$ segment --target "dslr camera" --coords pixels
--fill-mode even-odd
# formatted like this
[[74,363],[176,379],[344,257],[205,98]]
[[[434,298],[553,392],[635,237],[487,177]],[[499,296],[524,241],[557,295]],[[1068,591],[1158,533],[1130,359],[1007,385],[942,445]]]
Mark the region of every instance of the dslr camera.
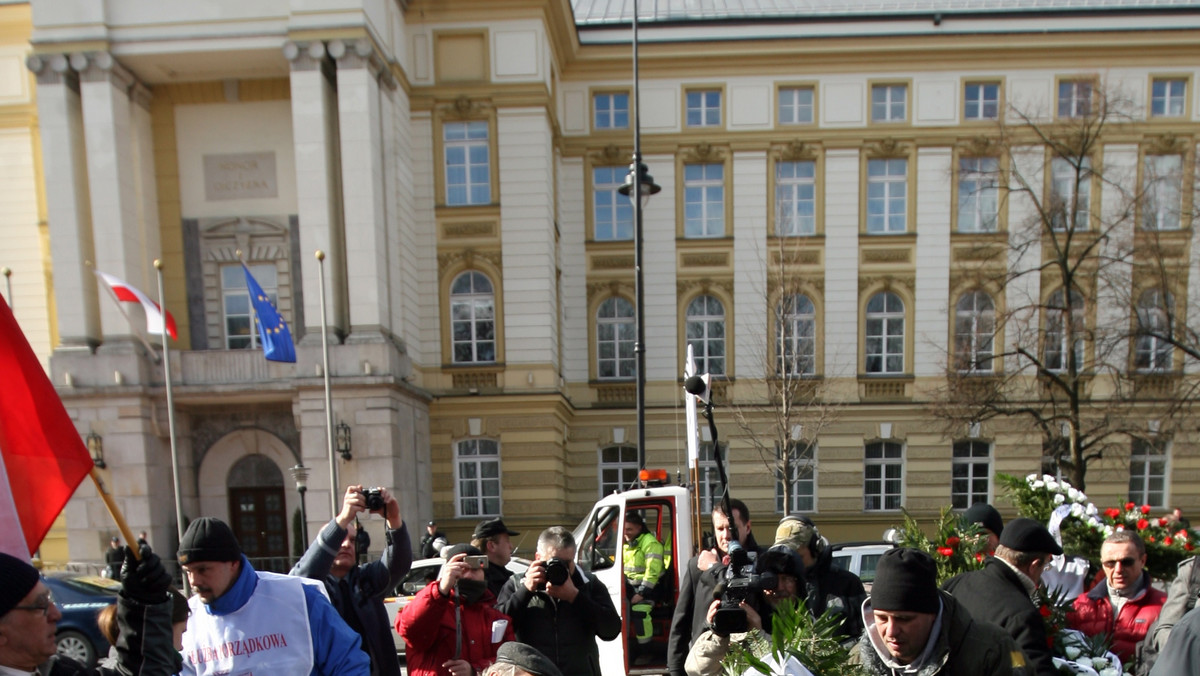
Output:
[[[557,586],[564,584],[570,578],[570,569],[567,561],[559,558],[551,558],[545,561],[544,569],[547,583]],[[541,589],[546,587],[542,584]]]
[[367,511],[382,511],[385,506],[382,494],[382,488],[378,488],[368,489],[361,492],[364,497],[366,504]]

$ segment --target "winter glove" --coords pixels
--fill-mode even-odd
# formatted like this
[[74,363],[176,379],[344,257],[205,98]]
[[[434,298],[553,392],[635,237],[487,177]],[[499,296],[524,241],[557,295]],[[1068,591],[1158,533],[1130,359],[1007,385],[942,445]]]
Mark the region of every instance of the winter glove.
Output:
[[142,560],[135,559],[131,547],[125,546],[125,555],[120,574],[123,589],[122,594],[128,598],[146,604],[156,604],[165,601],[172,579],[163,566],[159,557],[151,552],[149,546],[143,545],[140,550]]

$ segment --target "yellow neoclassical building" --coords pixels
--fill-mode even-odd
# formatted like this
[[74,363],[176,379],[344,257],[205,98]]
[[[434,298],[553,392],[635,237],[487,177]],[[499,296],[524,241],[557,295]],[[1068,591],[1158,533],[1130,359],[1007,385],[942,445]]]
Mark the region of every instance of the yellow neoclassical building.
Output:
[[[321,312],[326,307],[339,482],[393,487],[414,536],[430,518],[457,539],[494,514],[533,539],[543,526],[576,523],[596,498],[633,481],[638,466],[634,366],[634,217],[620,193],[633,150],[632,3],[594,0],[215,0],[205,3],[35,2],[0,5],[0,100],[7,193],[0,219],[18,314],[82,434],[102,438],[106,479],[134,529],[171,548],[175,527],[163,370],[92,273],[103,270],[155,295],[154,258],[163,259],[167,302],[181,334],[171,349],[184,515],[228,518],[252,557],[286,557],[295,549],[299,498],[288,469],[300,462],[313,469],[307,500],[310,529],[329,518],[330,490],[322,381]],[[785,511],[809,512],[831,540],[875,539],[906,510],[921,516],[987,499],[1005,508],[994,474],[1052,471],[1056,439],[1091,439],[1110,399],[1124,412],[1087,472],[1087,491],[1101,507],[1129,497],[1165,509],[1200,510],[1195,432],[1171,406],[1196,368],[1187,351],[1128,329],[1144,316],[1140,294],[1157,291],[1182,324],[1200,293],[1192,221],[1195,146],[1200,126],[1200,11],[1183,1],[1136,8],[1117,1],[1003,3],[744,2],[640,2],[640,150],[660,191],[644,206],[645,463],[688,481],[681,382],[687,346],[714,377],[720,439],[730,461],[730,493],[746,501],[762,531]],[[1053,381],[1080,382],[1088,414],[1046,417],[1042,429],[1019,415],[978,413],[968,424],[945,422],[980,387],[1024,388],[1026,402],[1062,406]],[[113,528],[89,485],[68,504],[51,560],[98,560]],[[298,339],[295,365],[264,361],[238,260],[239,251]],[[1062,241],[1141,242],[1151,232],[1157,254],[1127,253],[1125,278],[1084,261],[1070,294],[1052,273]],[[706,505],[718,488],[710,444],[703,445],[698,489]],[[770,395],[791,387],[795,409],[782,418]],[[796,449],[788,482],[781,479],[775,448]],[[1101,134],[1058,141],[1108,112]],[[1163,285],[1152,284],[1155,262],[1171,264]],[[1023,237],[1042,217],[1045,236]]]

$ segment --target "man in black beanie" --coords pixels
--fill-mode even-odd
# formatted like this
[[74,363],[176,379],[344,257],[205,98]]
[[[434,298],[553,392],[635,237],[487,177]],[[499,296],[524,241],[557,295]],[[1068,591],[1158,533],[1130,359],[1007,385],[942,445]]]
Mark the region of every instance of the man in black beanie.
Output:
[[[345,675],[370,676],[369,658],[361,648],[361,637],[348,626],[328,600],[324,586],[318,581],[257,571],[243,554],[230,526],[216,518],[203,517],[192,522],[179,543],[178,559],[195,594],[189,601],[191,612],[183,639],[183,675],[226,673],[238,674],[269,673],[322,676]],[[231,636],[244,637],[232,641]]]
[[63,615],[36,570],[25,561],[0,552],[0,673],[31,673],[38,670],[50,676],[117,676],[123,674],[138,674],[142,676],[165,676],[178,673],[180,666],[179,653],[173,649],[171,623],[172,601],[168,594],[171,580],[158,558],[145,547],[140,561],[134,558],[132,551],[126,547],[119,575],[123,587],[118,597],[117,619],[120,629],[115,666],[100,666],[89,668],[70,659],[56,655],[56,628]]
[[983,502],[974,504],[963,513],[962,520],[969,524],[978,524],[982,529],[984,534],[987,538],[987,547],[985,553],[990,555],[995,551],[1004,530],[1004,523],[1000,513],[991,505]]
[[897,674],[993,676],[1013,676],[1024,673],[1025,659],[1006,632],[993,625],[976,621],[948,594],[936,588],[936,564],[928,554],[915,549],[897,548],[888,551],[880,558],[870,598],[863,603],[862,611],[866,630],[851,656],[851,661],[865,667],[868,673],[881,676]]
[[1037,520],[1017,517],[1004,528],[994,556],[986,560],[984,569],[964,573],[946,582],[943,586],[975,619],[992,623],[1007,631],[1023,652],[1033,674],[1037,676],[1053,676],[1058,673],[1052,661],[1052,653],[1047,643],[1043,619],[1031,598],[1053,556],[1063,551],[1046,528]]

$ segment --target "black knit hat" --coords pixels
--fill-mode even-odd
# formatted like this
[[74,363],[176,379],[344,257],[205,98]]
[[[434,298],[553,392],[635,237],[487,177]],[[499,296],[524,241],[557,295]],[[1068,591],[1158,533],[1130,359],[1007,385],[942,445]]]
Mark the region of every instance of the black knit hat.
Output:
[[936,565],[929,555],[919,550],[906,548],[895,548],[884,553],[878,562],[870,600],[872,610],[897,611],[937,614],[941,605],[936,580]]
[[1000,538],[999,544],[1016,551],[1026,553],[1041,553],[1057,555],[1063,554],[1063,550],[1046,528],[1039,522],[1033,519],[1025,518],[1018,518],[1011,521]]
[[998,511],[991,505],[986,503],[976,503],[966,510],[962,518],[967,523],[976,523],[981,525],[999,538],[1004,530],[1004,523],[1002,518]]
[[562,672],[558,668],[549,658],[532,646],[516,641],[511,641],[502,645],[497,652],[496,663],[511,664],[519,669],[535,676],[562,676]]
[[222,521],[213,517],[201,517],[190,524],[181,541],[178,552],[178,562],[182,565],[204,561],[213,561],[220,562],[241,560],[240,546],[230,527]]
[[4,616],[22,601],[37,584],[39,580],[39,572],[26,561],[4,553],[0,553],[0,580],[4,580],[0,587],[0,617]]

